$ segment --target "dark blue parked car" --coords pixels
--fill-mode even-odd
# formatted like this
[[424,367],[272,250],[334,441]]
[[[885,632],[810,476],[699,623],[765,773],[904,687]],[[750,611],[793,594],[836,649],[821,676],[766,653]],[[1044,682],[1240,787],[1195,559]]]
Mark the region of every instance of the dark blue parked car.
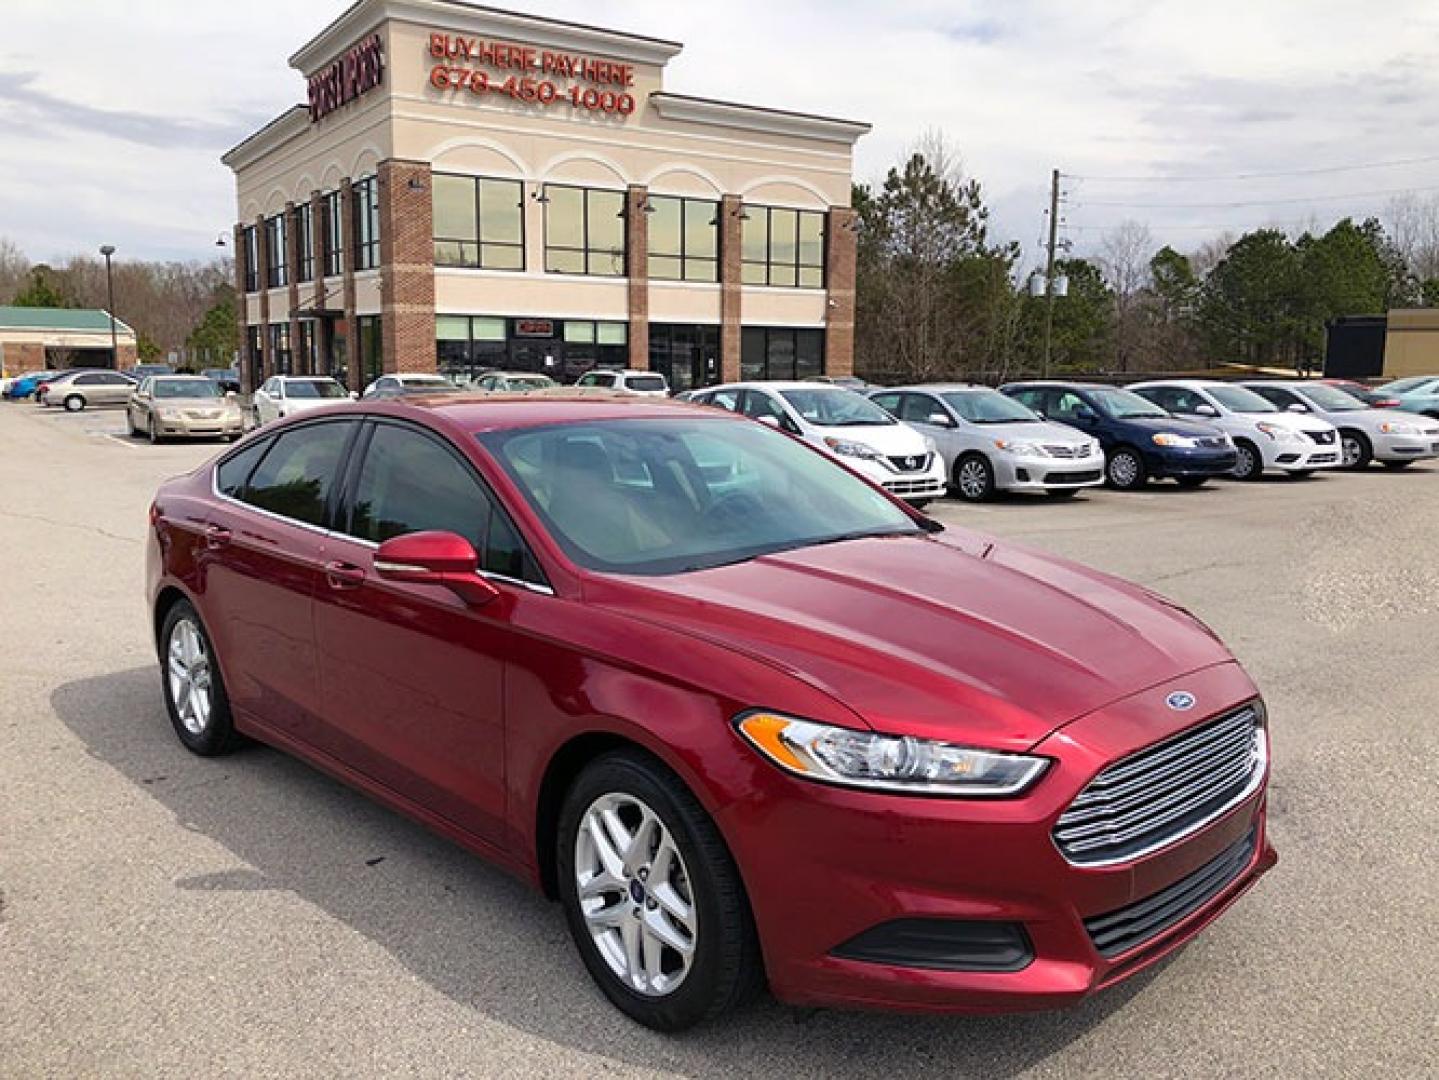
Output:
[[1226,433],[1209,424],[1176,418],[1143,397],[1124,389],[1097,384],[1045,381],[1007,384],[1000,389],[1048,419],[1074,427],[1098,439],[1106,453],[1106,479],[1111,487],[1123,490],[1141,489],[1150,479],[1172,478],[1184,487],[1198,487],[1211,477],[1230,474],[1237,465],[1237,451]]

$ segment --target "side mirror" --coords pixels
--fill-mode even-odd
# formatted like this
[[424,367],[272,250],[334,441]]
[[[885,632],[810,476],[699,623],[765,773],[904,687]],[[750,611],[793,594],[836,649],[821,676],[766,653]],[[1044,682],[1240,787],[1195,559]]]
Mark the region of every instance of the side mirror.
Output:
[[926,419],[925,423],[935,426],[948,428],[952,428],[956,426],[953,420],[946,414],[942,412],[935,412],[930,414]]
[[1207,417],[1216,417],[1219,415],[1217,410],[1212,406],[1206,403],[1198,403],[1194,409],[1194,414]]
[[1305,405],[1297,402],[1287,406],[1287,411],[1291,413],[1307,413],[1311,410]]
[[433,531],[413,533],[393,538],[381,544],[375,557],[374,568],[378,575],[387,580],[410,583],[439,585],[447,588],[472,607],[484,606],[499,595],[498,589],[478,573],[478,555],[468,540],[452,532]]
[[779,418],[772,415],[764,415],[757,418],[760,423],[774,429],[779,430],[782,426]]
[[225,396],[228,400],[237,397],[237,393],[233,390],[229,390],[225,392]]

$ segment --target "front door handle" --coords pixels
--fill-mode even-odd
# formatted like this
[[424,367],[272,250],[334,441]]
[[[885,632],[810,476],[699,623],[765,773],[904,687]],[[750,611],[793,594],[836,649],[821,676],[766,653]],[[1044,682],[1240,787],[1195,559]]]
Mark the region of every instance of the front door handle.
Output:
[[232,539],[232,531],[224,527],[212,524],[207,527],[205,531],[207,549],[216,550],[228,546]]
[[364,583],[365,572],[362,568],[345,562],[331,562],[326,564],[325,570],[328,583],[331,588],[341,590],[358,588]]

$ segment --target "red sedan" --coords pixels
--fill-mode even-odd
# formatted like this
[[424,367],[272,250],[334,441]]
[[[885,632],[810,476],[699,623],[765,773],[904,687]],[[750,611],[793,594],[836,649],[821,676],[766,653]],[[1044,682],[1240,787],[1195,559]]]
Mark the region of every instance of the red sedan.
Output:
[[800,441],[736,415],[673,403],[534,397],[418,399],[349,405],[280,422],[161,489],[152,508],[147,582],[166,702],[178,738],[198,755],[222,754],[247,735],[299,756],[519,875],[561,902],[582,959],[608,998],[643,1024],[674,1030],[716,1015],[765,984],[790,1003],[981,1012],[1066,1005],[1145,968],[1199,932],[1276,861],[1265,828],[1268,747],[1264,707],[1250,679],[1202,623],[1146,590],[1059,560],[930,521]]

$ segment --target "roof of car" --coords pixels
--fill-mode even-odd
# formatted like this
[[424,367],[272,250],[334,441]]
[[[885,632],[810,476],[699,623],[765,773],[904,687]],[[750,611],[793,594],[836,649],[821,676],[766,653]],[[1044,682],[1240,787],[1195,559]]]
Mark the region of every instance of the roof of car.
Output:
[[1159,378],[1141,381],[1131,384],[1128,388],[1162,386],[1174,386],[1193,389],[1206,389],[1210,388],[1237,385],[1233,382],[1221,380],[1184,378],[1170,379]]
[[709,392],[733,389],[763,389],[781,391],[787,390],[824,391],[838,391],[851,393],[855,392],[847,387],[830,383],[822,383],[803,381],[776,380],[772,381],[760,380],[744,380],[704,388],[696,392]]
[[871,388],[871,397],[876,393],[895,392],[968,392],[988,390],[993,389],[984,385],[969,383],[928,383],[926,384],[912,384],[889,387],[881,387]]
[[682,402],[623,394],[585,392],[562,388],[557,390],[518,394],[465,392],[433,396],[413,395],[400,399],[363,400],[357,404],[339,407],[337,411],[380,412],[391,415],[412,415],[418,410],[432,415],[437,419],[473,431],[483,431],[588,421],[624,419],[725,419],[746,422],[733,414]]
[[1038,379],[1036,380],[1020,380],[1003,384],[1012,387],[1047,387],[1064,388],[1091,391],[1119,388],[1108,384],[1075,380],[1053,379]]

